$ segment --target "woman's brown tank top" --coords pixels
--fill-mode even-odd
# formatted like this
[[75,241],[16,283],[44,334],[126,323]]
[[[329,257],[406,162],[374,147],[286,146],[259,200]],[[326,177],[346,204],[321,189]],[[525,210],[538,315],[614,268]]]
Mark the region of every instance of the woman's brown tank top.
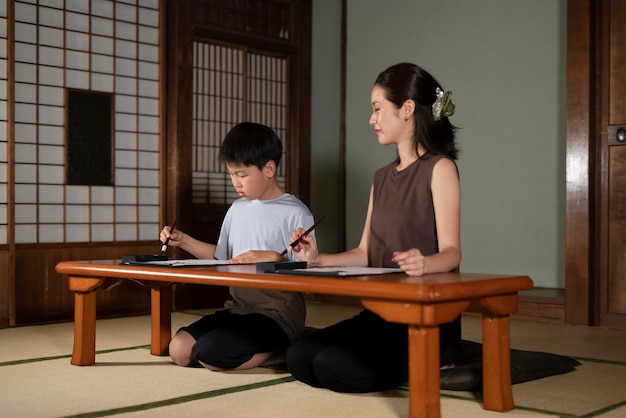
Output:
[[413,248],[419,249],[423,255],[431,255],[438,252],[437,233],[431,188],[432,173],[434,165],[442,158],[449,158],[443,155],[435,155],[417,160],[408,167],[401,171],[396,171],[397,163],[390,164],[376,171],[373,182],[373,209],[371,221],[370,265],[376,267],[398,267],[391,260],[394,251],[403,251]]

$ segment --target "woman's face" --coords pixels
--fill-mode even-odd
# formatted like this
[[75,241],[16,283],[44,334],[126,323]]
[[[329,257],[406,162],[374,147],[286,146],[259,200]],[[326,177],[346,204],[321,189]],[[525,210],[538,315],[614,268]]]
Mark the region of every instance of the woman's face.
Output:
[[410,124],[406,121],[401,113],[401,109],[398,109],[393,103],[386,99],[385,89],[379,85],[375,85],[372,90],[371,95],[371,99],[372,113],[369,122],[373,127],[379,143],[384,145],[393,143],[397,144],[400,140],[406,136],[407,130]]

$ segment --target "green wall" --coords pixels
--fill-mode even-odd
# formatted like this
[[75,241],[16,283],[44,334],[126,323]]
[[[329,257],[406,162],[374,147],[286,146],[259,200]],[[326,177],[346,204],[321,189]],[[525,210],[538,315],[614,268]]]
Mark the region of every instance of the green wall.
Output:
[[[362,231],[372,174],[379,167],[393,160],[395,149],[379,145],[368,122],[370,114],[369,96],[374,78],[386,67],[401,61],[417,63],[432,73],[446,89],[452,90],[458,108],[451,121],[459,127],[458,141],[461,152],[458,162],[462,187],[462,270],[468,272],[487,272],[531,275],[538,287],[564,287],[565,219],[565,200],[566,0],[389,0],[385,2],[366,0],[347,0],[347,88],[346,95],[347,233],[346,240],[349,248],[357,245]],[[333,38],[339,40],[338,28],[340,5],[330,0],[313,0],[314,18],[313,59],[313,122],[312,141],[313,211],[334,209],[336,192],[331,186],[338,162],[338,150],[334,142],[339,134],[335,89],[339,75],[338,48],[331,46]],[[336,240],[331,227],[318,233],[323,250],[333,251]]]
[[311,147],[311,210],[316,218],[326,215],[327,219],[316,229],[316,237],[323,252],[337,252],[339,248],[338,226],[339,222],[339,156],[340,136],[341,84],[340,76],[341,66],[341,0],[312,0],[313,25],[312,44],[312,76]]

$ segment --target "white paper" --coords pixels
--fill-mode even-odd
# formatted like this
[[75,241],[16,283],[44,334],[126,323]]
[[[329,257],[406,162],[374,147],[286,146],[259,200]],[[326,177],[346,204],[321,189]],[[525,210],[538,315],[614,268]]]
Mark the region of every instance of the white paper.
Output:
[[401,273],[404,271],[399,268],[387,268],[365,267],[344,267],[339,266],[335,267],[315,267],[304,269],[295,269],[295,271],[306,273],[308,272],[314,275],[316,272],[323,273],[334,274],[338,276],[373,275],[395,273]]
[[211,266],[226,265],[229,263],[225,260],[207,259],[180,259],[176,260],[152,261],[144,262],[140,262],[136,264],[147,265],[169,266],[173,267],[196,266]]

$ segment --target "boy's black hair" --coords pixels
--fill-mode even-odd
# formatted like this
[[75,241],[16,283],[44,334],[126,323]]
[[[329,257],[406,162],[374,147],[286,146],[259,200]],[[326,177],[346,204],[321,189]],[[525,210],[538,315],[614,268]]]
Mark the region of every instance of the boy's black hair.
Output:
[[269,160],[273,160],[278,169],[283,150],[282,143],[274,131],[270,128],[261,124],[249,122],[244,122],[236,125],[229,131],[221,145],[218,158],[221,163],[232,164],[241,164],[247,166],[256,166],[261,170]]

